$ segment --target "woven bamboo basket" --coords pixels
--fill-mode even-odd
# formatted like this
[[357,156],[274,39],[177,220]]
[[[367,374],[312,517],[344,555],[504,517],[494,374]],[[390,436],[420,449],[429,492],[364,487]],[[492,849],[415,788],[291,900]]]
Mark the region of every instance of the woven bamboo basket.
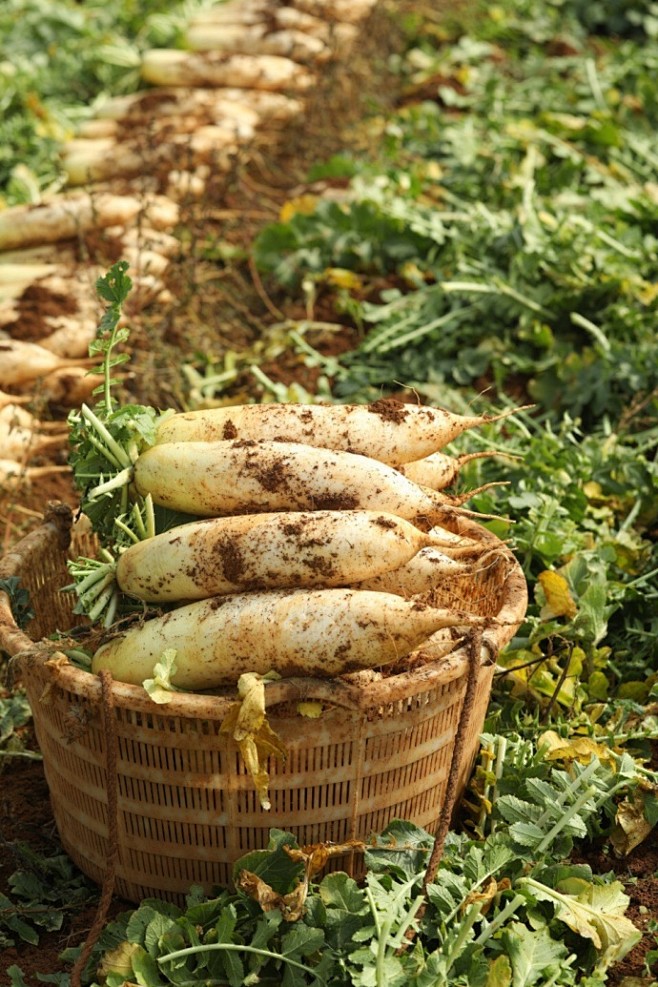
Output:
[[[57,828],[64,849],[84,873],[101,884],[106,871],[109,849],[108,792],[116,793],[115,890],[129,901],[155,896],[179,903],[194,883],[207,890],[231,884],[232,863],[249,850],[266,847],[271,827],[293,832],[301,845],[366,840],[394,819],[407,819],[433,832],[443,807],[449,770],[458,771],[457,792],[462,793],[472,768],[489,699],[497,651],[511,639],[524,617],[527,601],[526,582],[513,556],[493,535],[473,522],[460,521],[464,533],[500,548],[495,561],[473,578],[451,578],[439,592],[438,605],[453,605],[500,618],[484,635],[476,671],[465,647],[451,641],[449,631],[430,638],[416,667],[361,685],[349,680],[289,679],[267,684],[268,721],[287,746],[288,758],[269,763],[271,810],[262,809],[236,744],[219,727],[237,694],[229,690],[219,695],[174,694],[167,706],[155,704],[141,687],[111,683],[114,758],[109,758],[100,679],[55,655],[52,634],[71,630],[81,619],[72,614],[73,595],[61,589],[69,581],[66,558],[94,552],[87,536],[72,529],[70,512],[62,505],[51,505],[43,524],[21,540],[0,563],[0,579],[15,575],[29,592],[36,616],[23,634],[14,624],[6,595],[0,591],[0,648],[13,656],[30,701]],[[458,765],[452,762],[469,671],[473,700]],[[363,855],[355,851],[333,859],[331,865],[359,876]],[[324,704],[318,719],[302,718],[296,711],[297,702],[314,699]]]

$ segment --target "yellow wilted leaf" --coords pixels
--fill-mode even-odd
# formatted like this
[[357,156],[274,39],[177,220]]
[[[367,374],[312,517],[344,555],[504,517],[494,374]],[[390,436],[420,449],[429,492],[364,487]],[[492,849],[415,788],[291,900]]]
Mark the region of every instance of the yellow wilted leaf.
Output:
[[587,737],[580,737],[562,738],[554,731],[544,731],[538,741],[538,748],[544,748],[544,754],[547,760],[559,760],[572,761],[576,760],[582,763],[588,763],[592,757],[596,757],[603,762],[614,760],[613,754],[609,747],[599,743]]
[[540,612],[540,619],[547,620],[555,617],[564,616],[570,619],[576,616],[577,606],[571,595],[567,581],[560,573],[550,570],[546,570],[539,574],[538,579],[545,596],[546,602]]
[[362,287],[362,280],[357,274],[348,269],[333,267],[329,267],[324,270],[322,280],[331,285],[351,291],[359,291]]
[[308,889],[308,879],[301,880],[290,893],[282,895],[277,892],[257,875],[247,870],[242,870],[237,881],[238,888],[256,901],[263,911],[271,911],[277,909],[281,912],[285,920],[289,922],[295,922],[302,917]]
[[271,805],[269,798],[269,775],[264,765],[269,754],[285,759],[287,751],[278,735],[273,731],[266,719],[265,706],[265,678],[254,673],[245,673],[238,679],[238,692],[243,700],[230,709],[222,722],[220,731],[231,735],[238,745],[246,768],[255,785],[262,808],[268,811]]
[[104,979],[111,974],[119,975],[125,978],[125,982],[128,983],[131,976],[134,972],[132,964],[132,960],[135,955],[145,952],[137,943],[132,943],[128,941],[123,941],[117,946],[104,954],[97,972],[100,977]]
[[318,197],[311,194],[305,194],[292,198],[283,204],[280,210],[279,218],[282,223],[288,223],[297,214],[310,215],[314,212],[318,202]]
[[624,799],[618,806],[616,811],[615,826],[610,835],[610,840],[617,856],[622,857],[627,855],[647,838],[653,829],[652,823],[647,820],[644,810],[644,796],[642,792],[634,792],[631,799]]
[[505,878],[499,883],[492,877],[481,891],[473,891],[467,896],[462,905],[462,911],[467,911],[470,905],[476,903],[482,905],[481,915],[486,915],[491,905],[497,894],[507,891],[511,886],[509,879]]
[[638,294],[638,298],[643,304],[648,305],[652,304],[658,296],[658,283],[644,282],[641,290]]
[[510,961],[507,955],[502,954],[490,962],[487,976],[486,987],[510,987],[512,980],[512,970]]

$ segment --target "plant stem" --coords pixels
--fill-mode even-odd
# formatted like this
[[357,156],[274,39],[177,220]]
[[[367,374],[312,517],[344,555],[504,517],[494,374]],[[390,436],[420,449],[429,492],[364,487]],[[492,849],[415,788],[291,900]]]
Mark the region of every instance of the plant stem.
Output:
[[205,952],[223,950],[237,952],[245,952],[277,960],[281,960],[294,967],[310,974],[322,984],[326,984],[325,980],[319,976],[313,968],[292,959],[282,954],[268,950],[247,945],[240,945],[232,943],[212,943],[189,947],[166,954],[156,958],[159,964],[199,954]]

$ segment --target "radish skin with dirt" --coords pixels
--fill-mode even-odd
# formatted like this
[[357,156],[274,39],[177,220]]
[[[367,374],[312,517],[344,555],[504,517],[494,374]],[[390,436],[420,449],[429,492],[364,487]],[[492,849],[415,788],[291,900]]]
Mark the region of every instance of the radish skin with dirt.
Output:
[[439,451],[433,453],[421,459],[397,464],[396,468],[409,479],[418,484],[436,490],[443,490],[453,484],[458,478],[461,471],[466,464],[475,460],[495,456],[504,456],[505,454],[492,450],[464,454],[454,457]]
[[446,544],[438,529],[427,534],[403,519],[383,511],[335,511],[282,512],[209,519],[184,524],[132,545],[119,556],[116,573],[117,583],[122,592],[147,602],[174,602],[200,599],[242,590],[344,586],[401,566],[427,545]]
[[134,463],[133,483],[141,496],[151,495],[157,505],[202,517],[290,510],[343,510],[370,509],[388,512],[408,520],[423,516],[437,518],[458,516],[459,509],[450,506],[439,492],[422,489],[384,462],[353,453],[282,441],[181,441],[158,444],[144,451]]
[[455,558],[434,547],[429,546],[422,549],[410,559],[399,567],[377,574],[372,573],[369,577],[358,583],[355,588],[396,594],[405,597],[409,597],[430,592],[442,583],[449,582],[451,578],[463,576],[474,577],[478,571],[492,563],[495,555],[501,554],[494,549],[486,551],[483,548],[477,553],[469,549],[471,557]]
[[351,671],[382,666],[406,655],[434,633],[446,627],[482,625],[488,618],[434,607],[391,594],[337,588],[314,590],[278,590],[215,597],[181,606],[164,615],[141,622],[98,648],[92,660],[92,672],[108,669],[116,680],[137,685],[149,678],[164,652],[174,648],[176,669],[170,680],[174,686],[186,689],[203,690],[236,683],[241,674],[248,672],[264,675],[273,670],[283,677],[300,676],[334,677]]
[[468,429],[498,421],[522,409],[517,408],[494,415],[462,416],[442,409],[409,404],[390,399],[384,399],[369,405],[335,405],[282,403],[278,404],[233,406],[178,413],[162,419],[157,428],[156,443],[188,441],[247,440],[293,442],[355,453],[393,465],[421,459],[442,448]]

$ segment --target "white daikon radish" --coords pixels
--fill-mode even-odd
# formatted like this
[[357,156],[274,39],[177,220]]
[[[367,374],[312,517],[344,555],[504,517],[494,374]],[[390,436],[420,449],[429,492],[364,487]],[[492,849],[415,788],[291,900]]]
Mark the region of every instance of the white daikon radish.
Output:
[[137,216],[143,207],[138,198],[100,193],[95,196],[83,194],[64,196],[47,203],[34,206],[15,206],[0,212],[0,250],[7,250],[42,243],[50,243],[74,237],[93,228],[99,229],[112,224],[126,224]]
[[171,86],[234,86],[278,91],[282,90],[299,91],[308,89],[315,81],[314,75],[289,58],[273,55],[226,55],[222,53],[195,53],[174,49],[153,49],[145,52],[142,58],[141,74],[144,81],[154,85]]
[[112,138],[92,140],[75,140],[64,146],[62,157],[62,166],[71,185],[82,185],[90,182],[107,180],[121,176],[128,178],[146,172],[151,171],[172,160],[183,160],[191,166],[201,162],[218,159],[220,153],[229,149],[234,150],[236,138],[250,139],[253,135],[244,124],[239,135],[235,127],[206,125],[195,127],[191,132],[168,135],[167,139],[159,138],[155,135],[147,142],[136,140],[117,142]]
[[[422,547],[441,540],[439,533],[425,533],[403,519],[384,512],[370,511],[321,511],[270,513],[219,518],[184,524],[133,545],[119,556],[116,573],[117,583],[123,592],[148,602],[172,602],[198,599],[250,589],[333,587],[356,582],[400,566],[415,556]],[[458,564],[443,556],[454,571],[462,571]]]
[[70,367],[61,367],[49,373],[39,381],[39,397],[48,404],[65,409],[76,409],[89,400],[94,390],[103,384],[104,378],[100,375],[91,373],[83,367],[72,366]]
[[55,272],[57,268],[56,264],[42,263],[4,263],[0,262],[0,286],[4,287],[16,285],[20,286],[22,290],[30,284],[44,277]]
[[495,456],[506,457],[507,454],[493,450],[489,450],[463,454],[455,457],[439,452],[434,453],[422,459],[401,464],[396,467],[407,477],[420,485],[437,490],[444,489],[456,481],[462,468],[469,462],[482,458],[489,458]]
[[[78,317],[69,317],[61,316],[57,318],[58,326],[51,334],[39,340],[39,346],[62,358],[84,358],[89,350],[89,346],[96,334],[97,322],[91,319],[82,319]],[[50,323],[50,319],[45,318],[43,322]]]
[[280,403],[231,406],[180,413],[163,419],[157,429],[157,442],[182,441],[211,441],[222,439],[288,441],[349,451],[397,465],[422,458],[446,445],[467,429],[503,419],[519,410],[515,409],[494,415],[466,416],[451,413],[443,409],[404,403],[385,399],[369,405],[336,405]]
[[64,266],[69,267],[76,262],[75,251],[73,247],[59,243],[45,243],[12,250],[1,251],[0,256],[0,266],[7,264],[23,264],[27,265],[40,264],[58,267]]
[[419,550],[417,554],[399,567],[367,578],[354,585],[354,588],[370,590],[397,594],[407,598],[428,593],[440,585],[449,584],[451,578],[468,575],[470,579],[475,576],[477,571],[490,564],[494,556],[501,553],[495,549],[485,553],[484,549],[476,551],[464,548],[461,558],[454,558],[443,550],[429,546]]
[[120,128],[119,121],[112,119],[107,119],[98,118],[86,120],[82,122],[77,129],[75,139],[84,139],[91,140],[111,138],[116,139]]
[[200,200],[205,193],[212,171],[209,165],[198,165],[193,171],[185,170],[173,170],[168,172],[166,190],[167,194],[176,201],[187,202],[191,200]]
[[60,368],[76,366],[92,366],[97,363],[97,359],[65,359],[57,356],[38,344],[19,340],[0,340],[0,387],[14,387],[30,383]]
[[311,36],[320,38],[325,41],[342,45],[353,42],[357,35],[356,27],[343,23],[334,23],[323,17],[319,17],[292,6],[279,7],[275,12],[276,24],[280,29],[295,29],[303,32]]
[[333,677],[353,670],[382,666],[404,656],[440,629],[453,626],[466,627],[484,624],[487,619],[462,612],[439,609],[417,601],[407,601],[396,595],[346,589],[278,590],[215,597],[179,607],[163,615],[140,623],[100,647],[93,657],[92,672],[108,669],[116,680],[138,685],[152,676],[154,666],[169,648],[176,651],[173,685],[188,689],[208,689],[236,682],[242,673],[251,672],[263,675],[275,670],[281,677],[308,676]]
[[66,446],[68,437],[66,432],[59,435],[42,436],[28,427],[8,423],[0,420],[0,454],[3,458],[21,461],[26,457],[38,455],[54,448],[62,449]]
[[19,396],[11,394],[0,389],[0,409],[3,409],[8,406],[23,404],[27,404],[32,400],[30,396],[24,395]]
[[335,20],[355,24],[362,20],[369,15],[375,6],[376,0],[295,0],[294,6],[318,17],[323,17],[328,20]]
[[178,255],[181,250],[180,240],[175,236],[164,231],[151,229],[141,225],[126,228],[119,228],[107,231],[112,233],[122,251],[128,251],[135,252],[141,249],[152,251],[157,253],[164,257],[170,258]]
[[229,0],[229,2],[215,4],[192,15],[190,22],[194,24],[203,23],[217,25],[238,25],[243,26],[259,24],[263,22],[272,11],[271,5],[265,0]]
[[301,112],[303,105],[301,101],[278,92],[233,87],[221,88],[192,88],[181,86],[142,91],[123,97],[117,97],[106,101],[98,109],[99,118],[125,122],[133,126],[141,122],[152,127],[154,113],[162,126],[168,126],[172,120],[187,121],[186,129],[194,129],[198,122],[220,122],[227,116],[236,121],[242,121],[254,127],[260,121],[265,121],[269,125],[285,122]]
[[25,466],[15,460],[1,458],[0,463],[0,490],[9,490],[13,492],[29,486],[32,482],[54,474],[70,473],[69,467],[53,465],[41,466]]
[[68,426],[66,422],[58,421],[44,421],[38,418],[22,405],[15,403],[15,399],[14,399],[0,407],[0,426],[19,427],[37,432],[55,432],[68,433]]
[[458,516],[457,509],[448,506],[440,493],[420,488],[390,466],[365,456],[298,443],[271,441],[224,441],[206,442],[183,441],[159,443],[137,457],[132,474],[136,490],[143,496],[150,494],[156,504],[201,517],[285,510],[345,510],[368,509],[388,512],[402,518]]

